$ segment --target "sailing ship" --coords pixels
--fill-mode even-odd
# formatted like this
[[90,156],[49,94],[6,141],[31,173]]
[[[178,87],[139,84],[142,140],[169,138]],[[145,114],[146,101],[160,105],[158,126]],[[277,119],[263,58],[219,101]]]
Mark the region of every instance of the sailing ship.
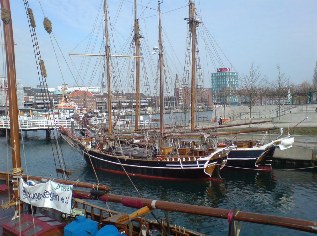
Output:
[[[135,48],[136,86],[135,131],[128,134],[114,134],[112,120],[110,65],[110,56],[108,40],[108,31],[106,26],[106,56],[108,91],[108,123],[108,133],[96,129],[92,131],[87,125],[85,130],[78,132],[72,129],[61,128],[62,137],[70,144],[78,149],[84,156],[88,164],[99,170],[119,174],[126,174],[140,177],[164,179],[201,179],[213,177],[220,177],[220,171],[224,166],[225,169],[232,168],[263,170],[271,170],[271,161],[276,147],[282,143],[295,142],[291,137],[278,138],[266,144],[255,143],[251,141],[224,143],[219,144],[212,138],[216,135],[207,132],[203,133],[195,127],[196,73],[196,28],[200,22],[196,19],[195,4],[189,0],[189,17],[187,18],[192,38],[191,42],[192,51],[191,94],[191,132],[179,130],[171,132],[164,131],[164,107],[163,50],[161,28],[160,1],[158,5],[159,19],[159,46],[157,50],[159,58],[159,71],[160,105],[159,132],[149,131],[141,136],[139,132],[139,104],[140,44],[139,25],[135,10],[134,34]],[[210,174],[207,169],[211,170]],[[291,147],[291,143],[287,147]]]
[[[160,103],[160,133],[154,132],[139,136],[136,132],[128,135],[113,134],[111,95],[110,64],[110,48],[108,42],[108,29],[106,20],[106,51],[105,56],[107,72],[108,90],[108,132],[98,135],[98,131],[88,130],[82,132],[83,136],[71,129],[61,128],[62,137],[69,143],[83,153],[88,164],[99,170],[121,174],[126,174],[141,177],[161,179],[201,179],[220,178],[220,170],[225,166],[227,157],[232,147],[215,148],[213,143],[209,143],[206,138],[203,145],[196,145],[192,142],[183,140],[186,135],[176,140],[168,140],[164,139],[165,132],[163,115],[164,109],[164,100],[163,55],[161,16],[160,9],[161,2],[159,1],[158,5],[159,19],[159,44],[158,53],[159,57]],[[139,130],[139,98],[140,48],[140,40],[138,20],[135,9],[134,36],[136,50],[135,52],[136,74],[136,90],[135,131]],[[195,30],[194,7],[190,0],[192,26],[192,30]],[[86,136],[88,131],[89,137]],[[195,75],[193,71],[193,79]]]
[[[60,131],[63,137],[71,146],[75,147],[78,151],[84,155],[87,164],[92,165],[95,169],[107,172],[146,178],[175,180],[186,179],[203,179],[220,178],[220,171],[225,165],[227,157],[232,147],[225,147],[219,149],[204,147],[185,146],[185,142],[177,144],[171,143],[164,146],[162,144],[159,151],[156,147],[155,140],[151,140],[146,137],[129,135],[123,135],[112,138],[110,137],[89,137],[74,135],[69,129],[61,128]],[[177,149],[173,147],[180,145]],[[186,144],[190,145],[190,141]]]
[[[5,39],[6,58],[8,86],[9,102],[11,150],[12,162],[13,168],[11,173],[0,173],[0,179],[5,181],[5,184],[1,185],[0,191],[9,193],[5,195],[13,195],[5,204],[1,193],[1,209],[7,209],[5,217],[1,218],[0,227],[0,231],[2,235],[81,235],[89,234],[94,235],[136,235],[150,235],[153,229],[173,235],[201,235],[199,233],[176,226],[170,226],[168,221],[162,222],[144,219],[141,216],[151,212],[153,207],[144,206],[131,214],[125,214],[116,212],[79,199],[77,198],[90,199],[96,199],[101,196],[105,196],[106,191],[109,191],[109,187],[99,184],[84,183],[76,181],[60,180],[56,179],[52,180],[41,177],[27,175],[23,175],[23,171],[21,163],[20,144],[18,113],[16,86],[16,79],[14,45],[12,24],[10,4],[9,0],[1,0],[2,17]],[[91,189],[90,193],[80,190],[75,190],[74,187],[87,188]],[[32,21],[31,10],[26,3],[29,20]],[[32,30],[33,36],[35,33],[34,26]],[[13,218],[7,216],[12,213]],[[98,213],[94,212],[97,208]]]

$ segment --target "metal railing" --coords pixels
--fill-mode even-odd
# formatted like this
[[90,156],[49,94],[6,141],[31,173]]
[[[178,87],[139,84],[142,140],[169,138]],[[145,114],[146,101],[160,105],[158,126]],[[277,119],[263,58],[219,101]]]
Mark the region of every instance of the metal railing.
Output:
[[[20,118],[19,121],[19,128],[23,130],[41,130],[58,128],[58,127],[62,126],[70,128],[72,124],[72,120],[60,119],[47,119],[43,118],[39,119],[29,118]],[[1,117],[0,120],[0,129],[10,129],[10,120],[6,117]]]

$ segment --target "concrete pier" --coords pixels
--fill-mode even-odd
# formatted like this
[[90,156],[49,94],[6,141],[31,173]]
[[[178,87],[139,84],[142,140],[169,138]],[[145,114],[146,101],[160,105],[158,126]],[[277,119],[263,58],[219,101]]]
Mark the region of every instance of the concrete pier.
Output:
[[292,148],[285,150],[282,151],[277,148],[274,155],[272,164],[273,168],[294,169],[316,169],[317,165],[317,148],[312,149],[310,148],[297,146],[293,146]]

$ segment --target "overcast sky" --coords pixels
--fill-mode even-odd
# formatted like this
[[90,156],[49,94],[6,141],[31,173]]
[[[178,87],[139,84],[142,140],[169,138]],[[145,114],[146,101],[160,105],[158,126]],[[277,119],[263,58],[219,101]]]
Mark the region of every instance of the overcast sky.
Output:
[[[204,86],[210,87],[210,74],[215,71],[216,67],[229,67],[238,72],[240,76],[247,74],[252,64],[258,66],[263,76],[271,81],[277,78],[277,64],[293,84],[298,84],[304,81],[311,82],[314,68],[317,60],[317,13],[317,0],[195,0],[197,11],[201,23],[198,28],[199,38],[199,49],[203,81]],[[39,1],[31,0],[29,3],[34,12],[37,23],[37,33],[42,57],[46,63],[48,76],[47,80],[49,87],[55,87],[65,82],[71,85],[99,86],[102,75],[102,63],[77,57],[69,57],[68,53],[101,53],[104,49],[102,42],[103,24],[102,20],[103,0],[80,1],[76,0],[41,0],[39,6]],[[182,0],[165,0],[161,5],[166,73],[174,78],[177,73],[181,79],[185,74],[184,70],[187,66],[185,62],[186,49],[187,25],[184,18],[188,17],[188,1]],[[35,86],[38,82],[31,42],[23,1],[11,1],[11,7],[13,18],[15,40],[17,77],[25,85]],[[132,39],[133,19],[133,0],[108,0],[108,5],[111,27],[110,31],[111,39],[110,46],[113,54],[129,54],[129,46]],[[157,14],[157,0],[138,0],[138,15],[140,22],[143,52],[151,52],[152,48],[158,45]],[[143,58],[146,65],[152,64],[150,69],[141,69],[150,84],[155,89],[156,63],[158,55],[151,55]],[[44,15],[52,21],[54,35],[50,38],[42,27]],[[114,64],[133,71],[131,59],[118,59]],[[124,78],[116,85],[120,87],[129,87],[133,80],[128,82],[130,72],[120,72]],[[64,60],[61,51],[66,59]],[[71,74],[68,67],[72,70]]]

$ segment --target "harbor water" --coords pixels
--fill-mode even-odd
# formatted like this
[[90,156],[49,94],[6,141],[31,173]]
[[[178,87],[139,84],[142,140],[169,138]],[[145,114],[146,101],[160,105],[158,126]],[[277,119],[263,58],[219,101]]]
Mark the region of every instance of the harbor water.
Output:
[[[97,171],[97,176],[100,182],[110,186],[112,193],[124,195],[170,201],[248,212],[268,214],[317,221],[317,172],[274,170],[270,173],[260,173],[253,171],[238,171],[222,172],[222,181],[193,181],[179,182],[143,179],[116,175]],[[45,131],[28,132],[27,137],[23,136],[21,154],[24,173],[48,177],[58,177],[55,170],[55,163],[58,163],[54,141],[45,141]],[[180,225],[210,235],[228,235],[228,220],[172,212],[166,213],[157,210],[153,212],[156,217],[168,216],[172,224]],[[81,154],[60,139],[58,139],[67,168],[72,170],[71,180],[97,182],[93,169],[87,166]],[[289,234],[298,235],[313,235],[309,233],[272,226],[241,222],[241,235],[285,235]],[[0,144],[1,151],[0,166],[1,171],[11,170],[10,150],[7,146],[6,137],[0,137]],[[114,203],[107,204],[111,209],[132,212],[133,210]],[[106,203],[98,203],[103,204],[106,208]]]

